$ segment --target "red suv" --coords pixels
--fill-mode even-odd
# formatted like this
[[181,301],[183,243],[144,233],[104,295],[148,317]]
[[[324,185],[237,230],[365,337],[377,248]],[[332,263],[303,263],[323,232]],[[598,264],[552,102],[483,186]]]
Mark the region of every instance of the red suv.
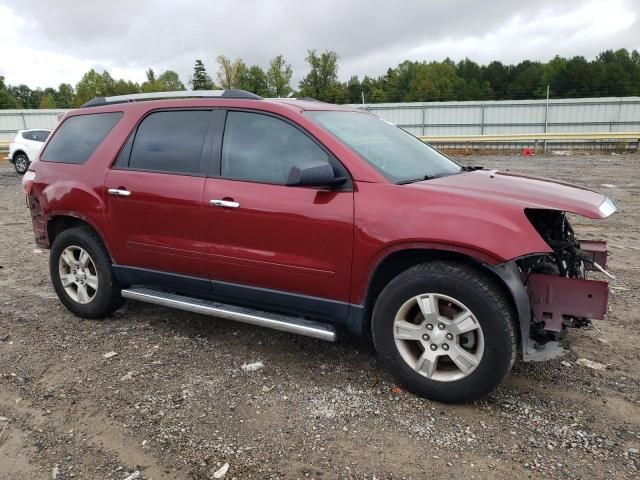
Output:
[[605,242],[576,240],[565,211],[591,218],[605,218],[617,210],[614,202],[600,193],[556,181],[500,171],[463,167],[404,131],[364,111],[308,100],[267,100],[237,89],[215,92],[176,92],[97,98],[64,116],[23,181],[38,246],[50,249],[50,276],[60,300],[73,314],[90,319],[108,316],[127,298],[268,327],[332,341],[343,335],[371,337],[382,362],[403,386],[420,395],[444,402],[470,401],[491,391],[508,373],[519,350],[524,361],[547,360],[565,352],[561,342],[567,327],[577,327],[606,315],[608,287],[605,281],[587,280],[588,271],[606,272]]

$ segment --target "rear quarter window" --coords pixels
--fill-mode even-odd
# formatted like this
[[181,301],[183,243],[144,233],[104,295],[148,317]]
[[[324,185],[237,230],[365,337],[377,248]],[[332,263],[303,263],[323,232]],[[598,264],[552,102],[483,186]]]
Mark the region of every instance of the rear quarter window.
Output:
[[121,112],[102,113],[72,116],[66,119],[50,140],[41,156],[42,161],[78,164],[84,164],[124,114]]

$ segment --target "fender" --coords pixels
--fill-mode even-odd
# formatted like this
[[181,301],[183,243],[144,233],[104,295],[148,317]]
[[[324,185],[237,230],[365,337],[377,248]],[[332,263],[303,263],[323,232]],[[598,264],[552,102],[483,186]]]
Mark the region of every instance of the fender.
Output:
[[[43,212],[46,212],[45,221],[46,219],[48,229],[49,222],[56,217],[63,216],[75,218],[84,222],[91,226],[98,234],[101,238],[110,255],[109,246],[106,240],[106,226],[104,223],[104,200],[93,190],[85,188],[74,182],[64,182],[46,188],[37,196],[40,202]],[[83,205],[81,213],[76,205]]]
[[356,290],[357,285],[353,284],[352,299],[352,303],[365,305],[371,283],[374,276],[381,264],[392,254],[404,251],[416,250],[429,251],[443,253],[447,252],[452,253],[461,254],[477,261],[480,266],[482,264],[495,265],[500,261],[489,252],[483,252],[465,245],[458,245],[429,241],[423,241],[421,242],[399,242],[388,246],[379,251],[368,264],[362,278],[366,281],[364,289]]

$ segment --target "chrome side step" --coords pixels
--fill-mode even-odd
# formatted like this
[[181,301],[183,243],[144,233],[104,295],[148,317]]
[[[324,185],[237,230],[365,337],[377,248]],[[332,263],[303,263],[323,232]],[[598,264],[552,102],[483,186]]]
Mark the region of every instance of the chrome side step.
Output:
[[302,335],[328,341],[336,341],[336,330],[330,326],[298,317],[261,311],[249,308],[231,305],[164,292],[146,288],[130,288],[121,290],[122,297],[126,298],[201,314],[213,316]]

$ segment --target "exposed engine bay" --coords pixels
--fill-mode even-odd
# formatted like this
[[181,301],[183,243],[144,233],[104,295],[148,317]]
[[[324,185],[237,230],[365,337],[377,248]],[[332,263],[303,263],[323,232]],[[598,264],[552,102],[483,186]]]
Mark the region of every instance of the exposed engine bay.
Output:
[[590,325],[592,319],[603,319],[607,311],[608,285],[606,281],[588,279],[589,272],[600,272],[611,278],[615,278],[605,270],[607,253],[605,241],[582,241],[577,239],[565,212],[553,210],[527,209],[526,214],[532,224],[541,236],[552,249],[552,253],[529,256],[518,261],[530,299],[532,314],[530,337],[535,343],[535,348],[542,348],[549,342],[560,342],[564,336],[568,327],[581,327]]

